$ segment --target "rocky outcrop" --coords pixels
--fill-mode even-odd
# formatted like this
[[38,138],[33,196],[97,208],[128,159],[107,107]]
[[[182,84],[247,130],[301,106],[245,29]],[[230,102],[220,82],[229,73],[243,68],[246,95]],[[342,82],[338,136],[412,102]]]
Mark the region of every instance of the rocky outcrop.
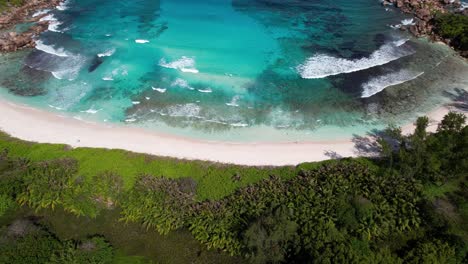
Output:
[[408,26],[402,26],[401,29],[404,30],[409,30],[413,34],[417,36],[429,36],[438,37],[434,34],[434,30],[433,19],[437,13],[445,13],[449,10],[455,10],[461,6],[460,0],[385,0],[381,3],[384,5],[392,5],[398,8],[405,13],[414,14],[416,22],[412,25]]
[[12,7],[5,12],[0,16],[0,29],[7,29],[15,25],[20,23],[31,22],[37,21],[40,17],[32,18],[32,15],[39,10],[55,8],[57,6],[63,1],[61,0],[28,0],[27,3],[22,6],[18,7]]
[[[40,10],[54,8],[62,2],[62,0],[31,0],[21,7],[12,7],[7,11],[0,15],[0,30],[4,30],[5,32],[0,34],[0,52],[11,52],[26,48],[31,48],[35,46],[34,37],[46,30],[47,30],[49,21],[38,21],[44,16],[31,17],[34,13]],[[37,22],[24,33],[9,32],[8,29],[12,28],[14,25],[28,22]]]
[[[417,37],[427,36],[436,41],[441,41],[450,45],[450,41],[442,38],[436,33],[435,26],[435,16],[440,13],[455,12],[465,15],[468,15],[468,9],[460,10],[461,4],[460,0],[383,0],[382,4],[394,6],[400,9],[402,12],[414,15],[415,22],[411,25],[401,26],[400,30],[407,30]],[[465,58],[467,54],[460,53]]]
[[12,52],[26,48],[31,48],[35,47],[34,35],[35,36],[48,29],[48,22],[39,22],[33,26],[27,31],[19,34],[15,32],[6,32],[0,35],[0,52]]

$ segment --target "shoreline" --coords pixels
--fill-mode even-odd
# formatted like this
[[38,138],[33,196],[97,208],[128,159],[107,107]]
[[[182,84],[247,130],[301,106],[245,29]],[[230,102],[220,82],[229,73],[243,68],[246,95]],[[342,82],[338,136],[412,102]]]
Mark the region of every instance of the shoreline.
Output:
[[453,44],[451,39],[445,38],[438,32],[436,20],[437,14],[446,14],[468,16],[468,9],[463,7],[462,1],[458,0],[445,1],[435,0],[420,1],[406,0],[381,0],[382,7],[391,6],[403,13],[410,14],[413,18],[411,19],[412,23],[404,25],[401,23],[399,29],[403,31],[407,31],[417,38],[424,37],[428,37],[435,42],[441,42],[453,49],[459,56],[465,59],[468,59],[468,51],[462,49],[456,48]]
[[[49,15],[44,13],[34,16],[35,13],[45,10],[55,9],[66,1],[62,0],[37,0],[32,2],[24,3],[20,6],[10,6],[8,10],[0,14],[0,53],[7,53],[30,48],[34,48],[36,45],[36,37],[48,30],[51,20],[42,20]],[[16,33],[15,26],[23,23],[34,23],[25,32]]]
[[[352,138],[341,140],[332,141],[269,143],[239,143],[207,141],[198,140],[150,131],[140,128],[123,126],[118,124],[110,125],[79,120],[23,105],[10,102],[0,97],[0,130],[12,136],[23,140],[40,143],[65,144],[74,148],[83,147],[113,149],[120,149],[134,152],[166,157],[189,160],[199,160],[230,164],[253,166],[276,166],[295,165],[306,162],[316,162],[341,157],[348,157],[369,156],[359,152]],[[445,105],[426,114],[430,119],[429,132],[435,131],[438,123],[451,109]],[[409,124],[402,127],[402,132],[406,134],[413,131],[415,125]],[[371,147],[374,142],[371,137],[367,137],[365,143]]]

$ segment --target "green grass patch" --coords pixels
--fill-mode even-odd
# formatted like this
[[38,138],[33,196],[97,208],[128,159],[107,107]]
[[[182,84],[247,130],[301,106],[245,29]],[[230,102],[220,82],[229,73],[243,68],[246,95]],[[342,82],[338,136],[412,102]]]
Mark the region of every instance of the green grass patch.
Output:
[[7,149],[10,156],[27,158],[33,161],[43,161],[61,158],[72,158],[77,160],[79,165],[78,174],[90,179],[94,176],[106,172],[113,172],[123,178],[125,189],[130,189],[134,184],[137,176],[144,174],[175,179],[180,178],[193,178],[197,183],[197,199],[201,200],[210,199],[220,199],[234,192],[237,188],[251,184],[273,175],[286,179],[293,177],[300,168],[311,168],[317,165],[310,163],[295,167],[251,167],[232,165],[227,165],[210,162],[198,161],[188,161],[134,153],[122,150],[113,150],[94,148],[81,148],[71,149],[65,145],[57,144],[41,144],[28,142],[13,138],[4,133],[0,133],[0,150]]
[[25,2],[22,0],[0,0],[0,12],[6,11],[10,6],[19,6],[23,4]]
[[445,197],[445,194],[455,192],[459,187],[460,180],[459,179],[455,179],[447,182],[441,185],[429,184],[426,185],[423,189],[423,193],[424,197],[430,201],[436,200],[434,199],[439,198]]

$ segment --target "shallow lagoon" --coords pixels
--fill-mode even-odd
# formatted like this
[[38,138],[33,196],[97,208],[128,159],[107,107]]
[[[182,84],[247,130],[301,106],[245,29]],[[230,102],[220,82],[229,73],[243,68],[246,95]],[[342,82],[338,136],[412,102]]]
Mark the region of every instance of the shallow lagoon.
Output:
[[205,0],[201,1],[177,0],[101,1],[68,1],[43,19],[52,20],[49,31],[40,36],[36,50],[0,56],[0,84],[3,96],[13,100],[86,120],[134,125],[179,135],[212,140],[255,141],[327,140],[344,138],[392,123],[401,124],[449,100],[454,89],[467,89],[468,65],[445,46],[415,39],[395,28],[407,18],[394,9],[386,9],[375,0],[339,1],[322,0],[304,1]]

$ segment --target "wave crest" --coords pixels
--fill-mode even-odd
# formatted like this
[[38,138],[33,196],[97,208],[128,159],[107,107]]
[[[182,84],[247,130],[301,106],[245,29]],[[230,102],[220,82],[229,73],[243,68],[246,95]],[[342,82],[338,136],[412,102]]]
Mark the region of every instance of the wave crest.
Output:
[[61,33],[62,31],[59,30],[59,28],[62,24],[62,22],[58,21],[53,14],[49,14],[40,19],[39,21],[48,21],[49,25],[48,26],[48,30],[53,32],[57,32]]
[[168,89],[162,88],[151,87],[153,88],[151,89],[160,93],[165,93],[167,90]]
[[108,50],[102,53],[97,54],[98,57],[107,57],[111,56],[115,53],[116,49],[114,48],[109,50]]
[[39,16],[47,14],[47,13],[51,11],[48,9],[43,9],[45,10],[40,10],[35,12],[32,16],[33,18]]
[[176,69],[181,71],[184,72],[192,73],[196,73],[200,72],[195,68],[195,59],[189,57],[183,56],[178,60],[177,60],[170,62],[166,61],[166,59],[162,58],[159,62],[159,66],[166,68]]
[[188,82],[186,80],[179,78],[178,78],[170,85],[173,87],[177,87],[186,88],[190,90],[194,90],[194,88],[190,86]]
[[69,8],[68,4],[69,6],[69,1],[64,1],[60,3],[56,8],[57,10],[64,11],[68,9]]
[[61,79],[74,80],[78,76],[81,69],[85,61],[85,60],[82,56],[73,54],[67,51],[62,48],[57,48],[51,45],[44,44],[41,40],[36,40],[36,49],[43,52],[44,56],[49,56],[46,58],[37,60],[28,66],[41,70],[45,71],[49,71],[56,79],[63,80]]
[[423,72],[417,73],[410,71],[406,70],[402,70],[397,72],[384,75],[373,78],[366,83],[362,85],[363,90],[362,93],[361,98],[367,98],[372,96],[382,91],[387,87],[396,85],[404,83],[415,79],[425,73]]
[[53,46],[47,45],[42,42],[44,41],[38,40],[37,39],[35,48],[49,54],[61,57],[69,57],[70,55],[62,48],[56,48]]
[[317,79],[340,74],[355,72],[386,64],[399,58],[413,54],[413,50],[400,47],[408,41],[406,40],[399,40],[384,45],[372,53],[369,57],[353,60],[335,57],[323,54],[318,54],[308,59],[305,63],[300,65],[296,68],[303,79]]

